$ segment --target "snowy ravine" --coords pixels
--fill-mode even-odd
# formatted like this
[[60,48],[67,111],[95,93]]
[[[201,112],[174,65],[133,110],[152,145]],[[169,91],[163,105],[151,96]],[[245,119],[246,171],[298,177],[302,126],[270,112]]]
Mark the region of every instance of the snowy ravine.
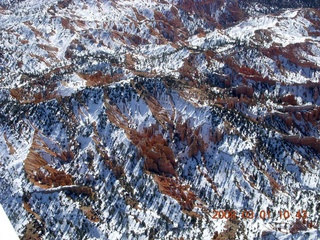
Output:
[[235,0],[207,1],[115,1],[85,1],[81,0],[57,1],[33,1],[0,1],[0,179],[0,202],[21,239],[315,239],[319,238],[320,184],[320,13],[316,8],[274,9],[259,0],[249,8]]

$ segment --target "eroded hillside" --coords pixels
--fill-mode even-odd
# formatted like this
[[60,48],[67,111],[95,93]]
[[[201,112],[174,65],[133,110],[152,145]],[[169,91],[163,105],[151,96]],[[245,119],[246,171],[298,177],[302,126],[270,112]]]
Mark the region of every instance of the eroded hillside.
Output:
[[[276,11],[272,14],[264,14],[259,4],[249,9],[235,1],[146,1],[51,1],[44,2],[23,2],[1,7],[0,102],[0,145],[1,203],[19,235],[23,239],[251,239],[255,238],[304,239],[319,237],[318,223],[319,219],[320,131],[320,65],[320,13],[318,9],[305,8]],[[216,210],[235,210],[237,219],[216,219]],[[246,210],[254,212],[253,219],[245,219],[241,213]],[[291,213],[289,218],[280,218],[279,211]],[[270,213],[266,219],[261,218],[261,210]],[[308,214],[307,218],[295,215],[300,211]]]

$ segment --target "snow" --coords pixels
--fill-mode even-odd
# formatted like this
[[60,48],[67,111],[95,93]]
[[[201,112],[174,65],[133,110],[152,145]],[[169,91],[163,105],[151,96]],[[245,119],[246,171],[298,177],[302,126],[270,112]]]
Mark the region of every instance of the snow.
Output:
[[311,40],[306,30],[311,24],[308,20],[298,15],[298,10],[294,11],[287,11],[279,16],[265,15],[267,16],[251,17],[246,21],[242,22],[234,27],[227,29],[226,32],[232,39],[238,39],[241,41],[246,41],[251,40],[257,30],[261,30],[262,29],[267,30],[271,33],[273,41],[265,46],[268,47],[275,43],[285,47],[290,44],[293,44],[303,42],[307,40]]
[[6,214],[1,205],[0,206],[0,232],[1,238],[11,240],[17,240],[19,239],[16,232],[15,231]]
[[73,74],[67,82],[63,82],[59,83],[59,87],[57,89],[57,93],[62,96],[65,97],[65,96],[69,96],[78,91],[79,90],[83,89],[85,86],[85,81],[75,74]]
[[[281,116],[283,107],[277,100],[281,95],[294,94],[299,106],[311,106],[311,110],[319,104],[319,99],[307,91],[303,84],[308,82],[319,83],[320,74],[317,68],[298,66],[282,55],[268,57],[254,46],[259,46],[266,50],[275,46],[287,47],[291,44],[309,42],[307,49],[297,48],[298,63],[319,65],[320,57],[319,38],[310,36],[308,31],[316,28],[315,24],[307,20],[299,10],[270,15],[258,15],[226,29],[205,30],[204,38],[190,34],[183,44],[162,39],[162,44],[156,44],[162,36],[156,28],[155,9],[168,15],[176,2],[137,1],[81,1],[75,0],[66,8],[58,8],[55,1],[39,2],[35,1],[19,3],[19,8],[0,15],[3,41],[0,46],[5,54],[3,65],[8,71],[1,75],[0,87],[6,91],[1,98],[0,146],[1,170],[1,202],[9,215],[17,232],[22,234],[31,217],[23,207],[22,198],[28,192],[31,196],[28,202],[45,223],[45,238],[75,238],[98,239],[146,239],[151,229],[157,228],[159,239],[180,238],[191,239],[199,235],[201,239],[211,239],[215,231],[223,232],[226,220],[216,221],[210,216],[212,209],[230,207],[238,211],[245,208],[261,209],[272,208],[276,211],[285,206],[293,212],[299,209],[310,209],[311,217],[316,218],[316,206],[310,203],[319,190],[319,174],[318,157],[312,149],[287,143],[282,137],[284,133],[319,137],[317,126],[301,118],[290,130],[267,118],[275,114]],[[175,180],[182,186],[190,185],[189,190],[195,193],[197,198],[193,211],[203,216],[194,224],[190,223],[192,218],[180,210],[181,206],[176,199],[160,192],[159,187],[154,180],[155,173],[149,173],[144,169],[145,158],[130,138],[129,129],[141,132],[157,124],[159,129],[154,133],[162,136],[172,150],[177,164]],[[25,176],[24,161],[33,146],[34,133],[40,136],[47,147],[37,150],[49,165],[72,176],[76,185],[52,188],[45,190],[33,185]],[[254,96],[241,106],[239,100],[235,109],[227,109],[216,106],[213,102],[225,94],[228,98],[228,86],[220,87],[220,83],[229,78],[233,87],[237,87],[242,80],[237,71],[242,66],[256,70],[263,77],[269,77],[278,84],[264,86],[253,79],[254,75],[248,75],[246,80],[255,88]],[[36,81],[50,75],[38,84],[45,88],[48,80],[58,84],[53,90],[57,98],[39,103],[21,103],[10,94],[10,89],[30,87],[30,78]],[[275,219],[264,222],[258,219],[243,222],[248,239],[256,238],[264,230],[272,230],[279,239],[288,239],[293,236],[287,232],[282,234],[272,225]],[[120,81],[92,87],[76,73],[94,73],[98,71],[121,75]],[[181,68],[191,58],[199,75],[186,83],[180,77]],[[108,105],[119,111],[119,115],[129,119],[125,129],[108,118]],[[128,36],[125,43],[113,33],[135,35],[147,39],[147,43],[137,46],[131,45]],[[88,186],[94,190],[94,197],[67,193],[67,189],[73,186]],[[80,208],[89,204],[97,211],[101,221],[97,223],[91,222]],[[198,138],[206,144],[203,152],[199,152],[189,157],[190,143]],[[190,14],[190,20],[181,19],[191,32],[204,23]],[[79,26],[71,21],[75,31],[62,27],[61,17],[74,20],[84,20],[84,26]],[[191,136],[183,141],[177,126],[187,122],[187,131],[191,132]],[[254,35],[261,30],[270,33],[270,41],[258,41]],[[152,97],[160,107],[158,113],[151,109],[145,97]],[[63,152],[70,152],[75,156],[73,160],[62,161],[59,156]],[[307,233],[314,238],[318,238],[318,232],[309,229],[306,233],[299,233],[298,238],[305,238]],[[224,133],[221,140],[213,141],[211,136],[217,129]],[[158,114],[168,116],[170,124],[159,124]],[[39,43],[59,48],[57,52],[41,49]],[[124,175],[115,177],[114,166],[124,168]],[[133,6],[147,19],[138,22]],[[280,185],[280,190],[273,191],[270,176]],[[66,51],[74,45],[74,56],[66,59]],[[170,81],[182,81],[177,88],[169,86]],[[127,66],[127,54],[133,58],[133,66]],[[136,77],[138,72],[158,77]],[[135,200],[138,207],[131,207],[127,200]],[[54,159],[47,153],[48,149],[58,154]],[[225,10],[225,6],[215,13],[217,18]],[[256,121],[257,116],[266,119],[263,123]],[[10,143],[17,153],[10,154]],[[31,54],[46,58],[44,62]],[[208,89],[201,89],[203,83],[207,83]],[[47,9],[54,5],[56,13]],[[217,94],[208,99],[207,93]],[[161,79],[168,76],[172,78],[168,81]],[[9,145],[5,141],[4,132],[8,138]],[[156,31],[155,35],[149,34],[152,29]],[[35,84],[30,91],[40,87]],[[199,104],[201,96],[206,100]],[[51,70],[60,72],[51,75]],[[24,44],[19,40],[30,40]],[[128,237],[133,231],[137,235]],[[30,27],[24,21],[31,21]],[[266,101],[260,100],[263,94]],[[37,35],[35,29],[43,34]],[[92,152],[93,159],[88,158]],[[199,82],[199,86],[191,85]]]

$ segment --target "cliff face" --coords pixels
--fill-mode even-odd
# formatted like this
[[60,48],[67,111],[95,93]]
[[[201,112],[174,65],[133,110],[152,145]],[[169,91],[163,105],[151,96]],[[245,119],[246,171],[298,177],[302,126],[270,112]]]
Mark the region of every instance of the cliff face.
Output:
[[[319,231],[295,214],[300,211],[307,210],[309,223],[318,221],[320,176],[319,136],[320,132],[319,88],[320,72],[319,60],[320,13],[318,9],[291,8],[278,11],[260,3],[249,7],[237,1],[132,1],[49,1],[11,2],[0,9],[1,30],[0,57],[0,201],[21,239],[208,239],[217,238],[238,239],[269,238],[273,236],[280,239],[319,237]],[[236,210],[238,219],[217,219],[215,210]],[[256,215],[249,221],[241,217],[242,210],[252,210]],[[285,219],[278,216],[279,210],[291,212],[291,218]],[[272,215],[269,219],[261,219],[259,212],[269,210]],[[264,9],[271,10],[274,14],[264,14]]]
[[306,0],[290,1],[271,0],[265,1],[267,0],[254,0],[252,1],[244,0],[240,2],[242,2],[246,4],[258,3],[268,7],[272,9],[269,10],[273,10],[273,11],[281,9],[290,8],[319,8],[320,4],[320,1],[318,0],[314,0],[310,1]]

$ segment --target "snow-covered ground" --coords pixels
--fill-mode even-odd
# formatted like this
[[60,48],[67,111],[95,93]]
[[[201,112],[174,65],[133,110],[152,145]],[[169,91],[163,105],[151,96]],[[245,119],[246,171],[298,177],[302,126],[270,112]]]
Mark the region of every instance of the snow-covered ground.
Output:
[[[314,226],[299,226],[296,215],[297,211],[307,211],[309,220],[316,224],[319,220],[320,160],[319,156],[320,86],[319,12],[313,9],[293,9],[271,14],[258,13],[231,24],[231,19],[225,27],[220,19],[235,11],[227,4],[199,3],[198,7],[186,5],[179,8],[181,1],[82,1],[24,1],[8,9],[0,9],[0,156],[0,201],[19,236],[53,239],[211,239],[216,235],[228,239],[319,239],[319,229]],[[214,219],[214,210],[235,210],[240,217],[242,211],[251,210],[256,214],[253,219]],[[208,16],[208,11],[216,11],[212,22],[201,17],[197,10]],[[269,210],[273,215],[269,219],[261,220],[259,212]],[[279,211],[286,210],[291,214],[289,219],[279,218]]]

